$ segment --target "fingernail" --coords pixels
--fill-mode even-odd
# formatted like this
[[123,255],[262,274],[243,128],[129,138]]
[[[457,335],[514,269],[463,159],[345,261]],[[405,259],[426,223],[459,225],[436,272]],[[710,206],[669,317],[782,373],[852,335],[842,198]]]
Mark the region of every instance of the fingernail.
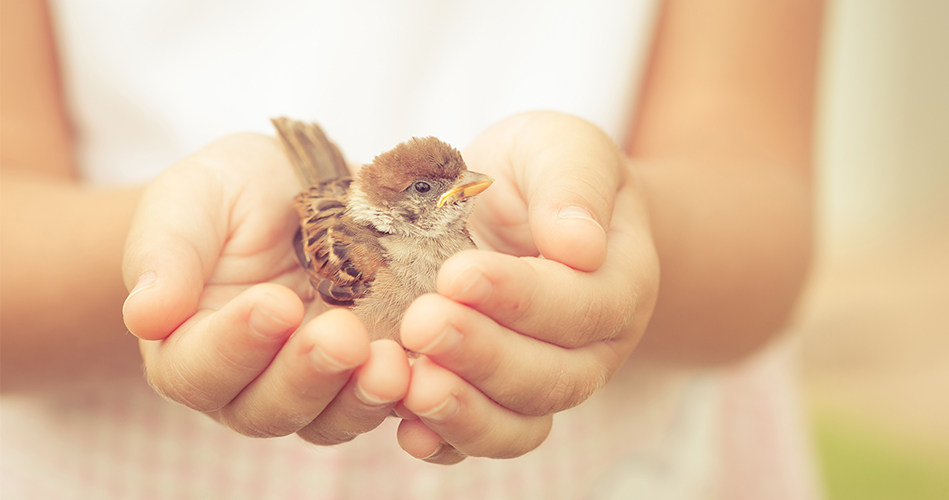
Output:
[[354,393],[358,399],[365,404],[371,406],[381,406],[393,403],[396,400],[389,400],[370,394],[363,389],[361,385],[357,382]]
[[425,457],[424,457],[420,460],[428,460],[434,457],[440,453],[443,449],[445,445],[445,443],[444,442],[440,442],[433,452],[429,455]]
[[601,225],[593,218],[591,213],[582,207],[574,206],[564,206],[558,213],[558,217],[562,219],[579,219],[591,221],[602,231],[603,229]]
[[323,373],[334,374],[353,369],[356,366],[339,360],[331,356],[322,349],[319,345],[314,345],[310,353],[311,361],[316,369]]
[[142,291],[152,287],[157,282],[157,275],[153,272],[148,272],[140,276],[140,277],[131,291],[125,300],[122,308],[123,316],[125,315],[125,311],[129,300],[135,295]]
[[271,315],[267,311],[260,307],[254,306],[250,314],[248,320],[248,325],[251,330],[260,335],[265,337],[276,336],[289,330],[293,325],[283,321]]
[[470,304],[479,304],[487,300],[492,295],[493,287],[491,283],[477,267],[470,267],[455,278],[453,288],[458,291],[451,294],[449,298]]
[[460,408],[457,398],[453,395],[449,395],[449,397],[443,402],[427,412],[414,412],[420,417],[436,422],[443,422],[455,416]]
[[437,355],[446,353],[450,351],[462,341],[462,334],[456,328],[451,325],[447,325],[439,335],[438,335],[427,344],[418,350],[418,352]]

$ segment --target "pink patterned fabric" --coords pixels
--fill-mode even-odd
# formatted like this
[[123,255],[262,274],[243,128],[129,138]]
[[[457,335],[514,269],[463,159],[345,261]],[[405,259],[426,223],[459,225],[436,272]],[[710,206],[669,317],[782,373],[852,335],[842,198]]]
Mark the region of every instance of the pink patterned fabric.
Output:
[[32,499],[87,498],[120,499],[443,499],[552,499],[601,498],[802,500],[818,498],[809,468],[807,439],[802,436],[798,424],[786,370],[787,349],[782,347],[726,372],[682,372],[655,366],[629,364],[599,393],[579,407],[557,415],[551,436],[541,447],[523,457],[511,460],[470,459],[451,467],[432,465],[413,459],[399,449],[395,439],[396,419],[352,442],[331,448],[315,447],[293,437],[264,440],[238,436],[208,418],[160,398],[144,384],[43,397],[4,397],[0,425],[2,490],[3,498]]
[[719,438],[725,460],[722,472],[723,498],[736,500],[821,498],[816,471],[814,467],[811,437],[803,420],[804,414],[799,402],[797,349],[791,347],[775,348],[749,360],[742,365],[725,371],[722,378],[721,395],[722,413]]

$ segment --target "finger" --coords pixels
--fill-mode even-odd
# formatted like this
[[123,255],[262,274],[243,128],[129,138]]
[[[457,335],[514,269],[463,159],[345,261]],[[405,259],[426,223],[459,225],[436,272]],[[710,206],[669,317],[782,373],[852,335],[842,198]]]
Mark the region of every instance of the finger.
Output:
[[540,445],[549,433],[552,420],[550,416],[536,417],[522,415],[500,406],[455,374],[422,356],[413,363],[409,390],[404,400],[404,405],[419,417],[426,427],[438,434],[442,439],[464,455],[498,458],[510,458],[522,455]]
[[[206,280],[210,274],[226,236],[226,217],[224,203],[216,199],[220,189],[200,168],[187,168],[190,160],[185,160],[156,178],[140,200],[126,244],[123,260],[123,277],[130,292],[123,307],[123,315],[129,331],[142,339],[153,340],[165,338],[195,312]],[[188,191],[179,187],[189,185]],[[199,207],[196,200],[203,201]]]
[[256,437],[284,436],[296,432],[309,424],[333,401],[340,389],[347,383],[353,370],[371,356],[368,337],[360,321],[349,310],[333,309],[309,321],[292,336],[264,372],[218,413],[219,420],[240,433]]
[[[218,311],[203,310],[198,313],[166,339],[159,341],[143,341],[141,347],[149,380],[156,390],[170,399],[201,411],[212,411],[222,407],[233,399],[245,386],[263,371],[286,340],[302,321],[304,309],[300,300],[292,291],[279,285],[263,284],[251,287],[230,300]],[[216,292],[213,287],[208,293]]]
[[444,465],[451,465],[464,460],[466,456],[447,443],[436,433],[427,427],[421,420],[402,420],[397,431],[397,438],[400,445],[407,453],[416,458],[432,463]]
[[421,296],[406,312],[401,333],[404,347],[425,355],[439,365],[453,372],[504,407],[526,415],[546,415],[575,406],[585,400],[597,389],[603,386],[624,358],[612,343],[598,342],[578,349],[566,349],[522,335],[503,327],[476,311],[438,295]]
[[452,256],[442,265],[437,278],[437,289],[441,295],[470,306],[487,315],[505,327],[563,347],[578,347],[600,340],[612,338],[628,324],[636,308],[635,280],[629,279],[638,272],[625,270],[637,264],[637,260],[613,259],[600,272],[592,273],[579,272],[555,261],[531,258],[519,258],[489,251],[467,251]]
[[332,445],[348,441],[377,427],[390,415],[397,402],[405,396],[409,383],[409,367],[405,352],[397,343],[391,340],[381,340],[371,343],[369,360],[358,369],[338,395],[315,420],[297,433],[304,439],[315,444]]
[[[195,313],[205,283],[256,283],[276,279],[280,273],[294,270],[289,241],[294,225],[295,214],[289,201],[298,188],[279,147],[272,138],[250,134],[228,136],[175,164],[150,183],[140,199],[126,243],[123,261],[123,277],[130,292],[123,309],[126,326],[141,339],[154,340],[164,338]],[[230,254],[221,254],[226,242]]]
[[122,311],[125,324],[129,331],[143,340],[159,340],[165,338],[195,312],[204,286],[204,280],[201,259],[194,247],[183,240],[169,235],[156,235],[146,243],[153,248],[143,249],[145,244],[133,243],[127,251],[123,269],[130,292],[123,305]]
[[[532,112],[515,116],[491,128],[473,144],[469,162],[476,169],[482,164],[506,164],[519,194],[527,203],[527,221],[534,244],[542,256],[588,272],[596,269],[605,261],[607,248],[606,230],[610,227],[616,193],[626,178],[625,158],[610,138],[595,126],[579,118],[555,112]],[[499,198],[489,194],[484,199],[489,203]],[[505,188],[504,182],[498,182],[499,191]],[[490,148],[478,146],[483,143],[492,144]]]

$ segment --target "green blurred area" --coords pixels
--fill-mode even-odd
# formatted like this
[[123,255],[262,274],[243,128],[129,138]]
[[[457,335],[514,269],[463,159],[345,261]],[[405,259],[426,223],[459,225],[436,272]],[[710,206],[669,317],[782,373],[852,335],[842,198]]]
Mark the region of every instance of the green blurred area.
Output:
[[949,0],[882,1],[830,0],[827,5],[818,120],[819,261],[797,328],[803,340],[805,388],[828,500],[921,499],[949,500],[949,289],[949,145],[949,57]]
[[867,422],[854,417],[824,410],[815,412],[812,423],[828,500],[949,500],[949,451],[937,449],[928,443],[912,442],[886,426]]

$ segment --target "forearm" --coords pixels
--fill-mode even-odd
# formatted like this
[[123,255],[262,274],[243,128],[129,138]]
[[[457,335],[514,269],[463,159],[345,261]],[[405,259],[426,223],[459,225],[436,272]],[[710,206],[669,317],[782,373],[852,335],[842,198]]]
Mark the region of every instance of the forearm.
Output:
[[740,358],[765,342],[786,322],[806,275],[812,244],[812,146],[816,72],[822,13],[822,0],[801,0],[693,2],[666,0],[644,84],[641,106],[627,142],[634,178],[642,181],[661,267],[660,289],[656,309],[639,351],[643,354],[688,362],[716,362]]
[[120,308],[127,293],[121,278],[121,261],[124,242],[131,216],[139,195],[140,189],[101,190],[84,187],[76,183],[13,171],[4,171],[2,179],[2,220],[3,234],[0,256],[3,273],[0,291],[2,331],[2,391],[46,388],[69,382],[138,375],[140,362],[136,340],[126,333]]
[[728,167],[709,168],[708,162],[727,162],[727,158],[692,157],[634,161],[632,174],[640,179],[649,208],[652,229],[660,261],[660,291],[653,317],[637,351],[646,356],[687,363],[714,363],[738,359],[759,347],[775,334],[787,320],[805,279],[811,255],[812,237],[811,189],[809,179],[799,171],[767,164],[774,159],[736,157]]

